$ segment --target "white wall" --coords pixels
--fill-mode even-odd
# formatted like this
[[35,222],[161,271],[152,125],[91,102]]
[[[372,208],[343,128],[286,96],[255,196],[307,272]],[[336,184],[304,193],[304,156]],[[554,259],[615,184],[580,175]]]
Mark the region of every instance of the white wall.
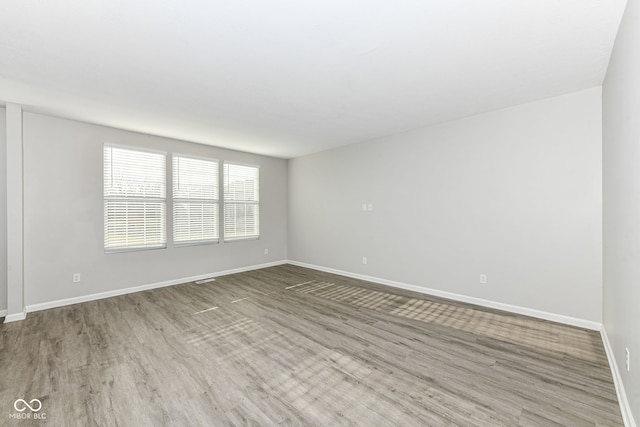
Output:
[[[603,88],[603,176],[604,198],[604,325],[635,420],[640,420],[640,1],[629,0],[625,14],[617,37]],[[625,347],[629,348],[631,357],[631,371],[627,372],[625,364]]]
[[[367,143],[353,145],[291,160],[289,166],[289,258],[295,261],[443,291],[592,322],[600,322],[602,305],[601,176],[601,90],[594,89],[505,109]],[[373,212],[362,212],[362,203],[373,203]],[[488,285],[479,285],[480,273],[488,274]],[[362,265],[362,256],[368,257],[368,265]]]
[[7,309],[7,228],[6,230],[7,222],[6,187],[6,112],[5,108],[0,108],[0,312]]
[[[25,301],[27,306],[81,296],[167,281],[282,260],[286,260],[287,162],[283,160],[205,146],[30,113],[24,113],[24,253]],[[103,248],[103,142],[163,150],[196,155],[260,165],[261,191],[261,236],[259,240],[173,248],[169,240],[168,249],[105,254]],[[72,283],[72,273],[82,273],[81,284]],[[269,248],[269,255],[264,255],[264,248]]]

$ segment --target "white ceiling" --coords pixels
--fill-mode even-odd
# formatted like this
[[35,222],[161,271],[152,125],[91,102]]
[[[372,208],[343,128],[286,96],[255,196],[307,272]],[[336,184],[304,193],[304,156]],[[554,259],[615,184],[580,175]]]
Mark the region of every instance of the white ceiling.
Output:
[[1,0],[0,5],[0,103],[17,102],[29,110],[132,130],[285,158],[294,157],[345,144],[367,140],[465,116],[601,85],[626,0],[304,0]]

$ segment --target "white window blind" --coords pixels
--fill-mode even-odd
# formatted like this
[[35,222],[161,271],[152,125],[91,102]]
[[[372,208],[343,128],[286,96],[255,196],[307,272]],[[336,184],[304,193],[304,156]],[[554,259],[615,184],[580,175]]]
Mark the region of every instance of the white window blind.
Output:
[[214,160],[192,158],[179,155],[173,155],[173,200],[174,242],[183,244],[211,242],[217,242],[219,238],[218,225],[218,200],[219,196],[218,183],[218,162]]
[[224,183],[224,240],[232,240],[246,238],[259,238],[259,167],[225,162],[223,171]]
[[104,151],[104,250],[117,250],[151,248],[166,248],[166,155],[161,153],[150,152],[105,145]]

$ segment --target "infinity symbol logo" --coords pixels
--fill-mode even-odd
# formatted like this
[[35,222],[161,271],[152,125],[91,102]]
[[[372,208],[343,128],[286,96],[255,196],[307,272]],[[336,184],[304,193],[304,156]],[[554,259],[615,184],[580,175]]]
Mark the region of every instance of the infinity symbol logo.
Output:
[[[20,412],[24,412],[27,408],[31,410],[33,412],[38,412],[42,408],[42,404],[40,400],[36,399],[32,399],[28,404],[24,399],[17,399],[14,403],[14,407],[16,411]],[[23,405],[20,409],[19,404],[20,403]]]

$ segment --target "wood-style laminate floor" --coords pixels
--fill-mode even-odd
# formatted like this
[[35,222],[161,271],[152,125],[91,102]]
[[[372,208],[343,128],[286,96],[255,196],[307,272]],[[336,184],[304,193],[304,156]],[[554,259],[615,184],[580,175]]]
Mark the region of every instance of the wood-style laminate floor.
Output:
[[[28,314],[26,321],[0,325],[0,425],[109,426],[307,425],[312,426],[622,426],[622,421],[610,372],[599,333],[454,302],[289,265],[221,277],[207,284],[184,284]],[[40,419],[16,419],[15,399],[41,400]]]

